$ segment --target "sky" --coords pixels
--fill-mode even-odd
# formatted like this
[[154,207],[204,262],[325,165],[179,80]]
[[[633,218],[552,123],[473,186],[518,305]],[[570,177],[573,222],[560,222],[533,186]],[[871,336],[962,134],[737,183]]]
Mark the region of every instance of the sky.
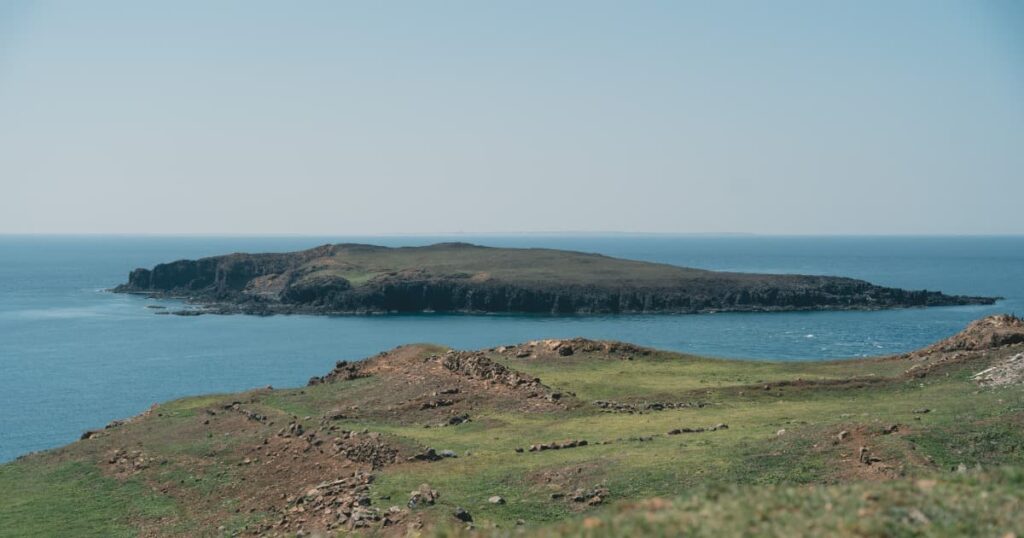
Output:
[[336,234],[602,232],[814,234],[1024,234],[1024,4],[1010,0],[662,2],[544,1],[234,2],[32,2],[0,1],[0,233],[279,234]]

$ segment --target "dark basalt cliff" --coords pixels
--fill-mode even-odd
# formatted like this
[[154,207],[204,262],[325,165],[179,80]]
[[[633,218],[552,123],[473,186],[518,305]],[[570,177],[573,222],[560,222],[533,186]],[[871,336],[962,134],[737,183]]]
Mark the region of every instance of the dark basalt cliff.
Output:
[[864,281],[841,277],[723,273],[611,258],[599,255],[542,249],[501,249],[449,243],[425,247],[391,248],[362,245],[327,245],[300,252],[279,254],[235,254],[192,260],[181,260],[131,272],[128,282],[113,291],[184,298],[223,313],[353,313],[442,311],[453,312],[596,313],[823,310],[830,309],[870,309],[993,303],[996,298],[953,296],[934,291],[913,291],[877,286]]

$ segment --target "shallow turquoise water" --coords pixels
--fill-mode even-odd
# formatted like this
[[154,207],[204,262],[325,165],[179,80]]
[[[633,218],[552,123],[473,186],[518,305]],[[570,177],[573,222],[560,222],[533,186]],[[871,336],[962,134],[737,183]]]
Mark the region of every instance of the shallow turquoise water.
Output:
[[[994,312],[1024,312],[1024,237],[830,238],[790,237],[394,237],[378,238],[45,237],[0,237],[0,460],[73,441],[83,431],[141,411],[155,402],[193,394],[235,391],[264,385],[295,386],[329,370],[336,359],[358,359],[406,342],[434,342],[462,348],[478,348],[533,339],[579,336],[612,339],[705,355],[785,360],[809,360],[886,354],[911,350],[951,334],[973,319]],[[856,312],[566,317],[433,315],[309,317],[157,316],[144,306],[155,301],[101,291],[125,280],[130,269],[178,259],[240,251],[291,251],[329,242],[352,241],[391,245],[411,245],[455,240],[498,246],[537,246],[570,249],[719,270],[824,274],[858,277],[883,285],[1007,297],[995,306]]]

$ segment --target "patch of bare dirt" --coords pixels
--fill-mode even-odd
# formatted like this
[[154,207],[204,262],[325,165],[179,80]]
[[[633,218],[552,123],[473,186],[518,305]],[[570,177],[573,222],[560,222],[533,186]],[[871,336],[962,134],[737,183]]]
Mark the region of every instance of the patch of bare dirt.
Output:
[[910,427],[904,424],[890,424],[882,427],[874,427],[859,425],[833,433],[829,442],[817,445],[823,450],[830,449],[838,449],[836,453],[835,477],[843,481],[877,481],[898,478],[904,474],[908,465],[916,467],[928,467],[933,465],[926,458],[912,449],[912,445],[906,444],[897,456],[892,455],[893,443],[888,443],[883,450],[880,440],[884,436],[902,437],[911,433]]

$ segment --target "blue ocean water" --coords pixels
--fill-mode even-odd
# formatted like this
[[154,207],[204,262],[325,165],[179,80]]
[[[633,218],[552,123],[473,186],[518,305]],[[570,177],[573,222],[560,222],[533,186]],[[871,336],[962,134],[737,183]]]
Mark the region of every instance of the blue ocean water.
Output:
[[[910,350],[955,333],[971,320],[993,312],[1024,312],[1024,237],[677,237],[512,236],[404,237],[48,237],[0,236],[0,461],[72,441],[84,431],[139,412],[156,402],[194,394],[236,391],[259,386],[297,386],[330,369],[336,359],[358,359],[407,342],[432,342],[463,348],[479,348],[534,339],[580,336],[610,339],[704,355],[774,360],[811,360],[888,354]],[[156,301],[102,291],[125,280],[130,269],[172,260],[241,251],[254,252],[298,250],[325,243],[351,241],[390,245],[415,245],[456,240],[496,246],[533,246],[569,249],[718,270],[843,275],[897,287],[1006,297],[996,305],[868,312],[611,316],[582,317],[430,315],[313,317],[309,316],[158,316],[144,306]]]

